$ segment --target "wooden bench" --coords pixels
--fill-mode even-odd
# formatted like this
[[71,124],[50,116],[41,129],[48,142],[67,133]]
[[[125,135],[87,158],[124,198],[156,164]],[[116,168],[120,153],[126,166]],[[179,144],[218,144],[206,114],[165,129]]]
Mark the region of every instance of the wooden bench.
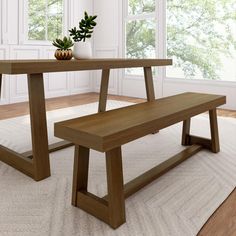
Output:
[[[140,189],[196,153],[204,147],[215,153],[220,151],[218,133],[216,107],[225,104],[226,100],[226,96],[192,93],[182,94],[130,106],[61,122],[55,124],[55,136],[69,141],[75,143],[74,170],[73,179],[72,202],[73,205],[82,209],[105,222],[115,229],[125,222],[125,204],[124,199],[128,197]],[[183,120],[182,145],[189,147],[171,158],[124,185],[123,180],[122,162],[121,145],[172,125]],[[89,192],[88,187],[89,148],[106,153],[106,160],[108,195],[100,198]],[[211,139],[194,136],[190,134],[190,118],[206,111],[209,111]]]

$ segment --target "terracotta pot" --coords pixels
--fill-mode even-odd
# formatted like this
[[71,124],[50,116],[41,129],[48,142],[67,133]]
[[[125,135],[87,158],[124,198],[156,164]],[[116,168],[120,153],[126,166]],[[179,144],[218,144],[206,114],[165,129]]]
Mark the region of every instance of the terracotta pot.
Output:
[[57,60],[71,60],[73,56],[72,50],[71,49],[65,50],[58,49],[56,50],[54,55]]
[[75,59],[88,59],[92,57],[92,47],[90,42],[75,42],[74,44],[73,55]]

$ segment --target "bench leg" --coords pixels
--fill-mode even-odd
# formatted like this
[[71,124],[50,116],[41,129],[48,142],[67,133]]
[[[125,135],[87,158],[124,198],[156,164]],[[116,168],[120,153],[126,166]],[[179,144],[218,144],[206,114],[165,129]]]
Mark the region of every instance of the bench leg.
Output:
[[0,74],[0,99],[1,101],[2,88],[2,74]]
[[190,128],[191,120],[190,118],[188,119],[183,121],[182,137],[182,145],[185,146],[189,145],[190,144],[189,142]]
[[214,109],[209,111],[210,124],[211,136],[211,146],[212,152],[217,153],[220,151],[219,138],[218,127],[217,118],[217,114],[216,109]]
[[88,179],[89,159],[89,149],[85,147],[76,145],[75,147],[74,162],[73,180],[72,193],[72,205],[77,206],[77,192],[80,191],[87,191]]
[[219,138],[218,128],[217,119],[217,114],[216,109],[213,109],[209,111],[210,128],[211,134],[211,139],[209,139],[192,135],[190,135],[190,118],[184,121],[183,121],[182,140],[182,144],[183,146],[187,146],[196,144],[197,145],[201,145],[202,147],[207,149],[213,152],[213,153],[217,153],[220,151]]
[[106,162],[107,174],[108,196],[109,218],[110,223],[111,227],[116,228],[125,222],[125,208],[124,191],[123,176],[122,163],[121,146],[110,151],[106,152]]
[[112,150],[106,153],[107,184],[108,186],[108,197],[105,199],[97,196],[87,191],[88,185],[89,156],[89,149],[85,147],[75,145],[74,168],[73,176],[72,199],[72,205],[78,207],[110,225],[114,229],[118,227],[125,222],[125,207],[124,192],[123,177],[122,164],[121,147]]

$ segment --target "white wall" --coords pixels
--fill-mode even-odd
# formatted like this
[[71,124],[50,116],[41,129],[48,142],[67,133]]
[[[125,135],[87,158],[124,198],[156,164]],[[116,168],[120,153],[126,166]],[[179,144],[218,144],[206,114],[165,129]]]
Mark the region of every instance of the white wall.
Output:
[[[94,0],[94,11],[98,16],[98,25],[94,37],[94,50],[96,56],[107,57],[123,57],[122,48],[122,7],[122,0],[119,1],[115,0]],[[236,82],[229,82],[201,81],[203,80],[195,81],[172,79],[165,79],[164,73],[160,72],[159,78],[154,78],[154,82],[156,94],[157,97],[170,95],[187,91],[220,94],[227,96],[227,104],[224,108],[235,109],[236,111]],[[143,78],[139,78],[125,77],[123,73],[115,71],[113,73],[110,85],[110,93],[130,96],[145,97],[144,81]],[[94,74],[94,80],[93,89],[98,92],[100,77],[99,79],[100,74]],[[159,14],[164,14],[162,10]]]
[[[100,57],[111,58],[116,58],[120,56],[119,49],[119,32],[118,21],[119,13],[120,1],[115,1],[101,0],[97,1],[93,1],[94,14],[98,16],[97,21],[97,25],[94,32],[94,56],[98,58]],[[118,80],[119,74],[119,70],[112,70],[111,73],[109,83],[109,94],[120,94],[119,87],[120,80]],[[94,91],[99,91],[101,78],[101,70],[93,73],[94,77],[93,88]]]
[[[49,45],[32,45],[26,44],[22,41],[24,30],[24,21],[25,11],[24,0],[0,0],[0,59],[43,59],[54,58],[53,53],[54,55],[55,48]],[[45,74],[45,93],[47,97],[63,96],[73,94],[84,93],[92,91],[92,86],[91,73],[87,72],[68,72],[63,73],[55,73]],[[28,99],[26,75],[13,76],[5,75],[3,77],[3,95],[0,104],[14,103],[24,101]],[[68,5],[68,9],[65,9],[65,13],[67,17],[68,28],[72,26],[76,26],[83,15],[83,13],[86,9],[89,13],[93,13],[93,7],[92,0],[67,0]]]

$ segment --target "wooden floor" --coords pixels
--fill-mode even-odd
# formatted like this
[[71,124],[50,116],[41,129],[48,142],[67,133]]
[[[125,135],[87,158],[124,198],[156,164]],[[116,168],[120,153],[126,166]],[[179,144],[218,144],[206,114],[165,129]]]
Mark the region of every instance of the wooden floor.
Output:
[[[225,202],[221,205],[213,215],[206,223],[200,232],[198,236],[236,236],[236,188]],[[88,93],[86,94],[76,95],[65,97],[56,98],[48,99],[46,102],[46,107],[48,111],[62,108],[81,105],[98,101],[99,95],[96,93]],[[25,115],[29,113],[28,102],[21,103],[8,105],[0,106],[0,120]],[[145,101],[145,100],[139,98],[135,98],[116,96],[111,95],[109,98],[110,99],[130,102],[137,103]],[[232,117],[236,118],[236,111],[224,110],[218,110],[218,115],[221,116]]]
[[[88,94],[83,94],[64,97],[55,98],[47,99],[46,103],[46,107],[47,111],[58,109],[86,104],[90,103],[97,102],[99,97],[99,94],[95,93],[86,93]],[[24,103],[19,103],[8,105],[4,105],[0,106],[0,120],[15,117],[29,114],[29,109],[28,102],[22,102]],[[108,97],[110,99],[130,102],[137,103],[145,101],[144,99],[127,97],[115,96],[112,95]]]

